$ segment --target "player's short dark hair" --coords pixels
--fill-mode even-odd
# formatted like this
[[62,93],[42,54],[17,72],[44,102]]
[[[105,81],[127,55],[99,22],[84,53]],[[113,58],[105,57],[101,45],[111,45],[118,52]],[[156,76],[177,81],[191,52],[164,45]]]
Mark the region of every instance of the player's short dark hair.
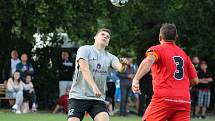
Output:
[[168,23],[164,23],[164,25],[163,23],[160,29],[160,33],[164,40],[169,41],[175,41],[176,39],[177,33],[177,29],[175,25],[175,24]]
[[111,36],[111,30],[107,28],[101,28],[97,31],[96,35],[97,34],[100,32],[104,31],[110,34]]

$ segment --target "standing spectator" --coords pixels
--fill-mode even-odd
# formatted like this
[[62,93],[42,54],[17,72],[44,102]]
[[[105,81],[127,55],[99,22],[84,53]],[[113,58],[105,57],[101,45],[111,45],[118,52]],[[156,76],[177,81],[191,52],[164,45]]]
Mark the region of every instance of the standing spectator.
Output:
[[9,78],[7,82],[6,95],[6,97],[15,98],[15,105],[13,105],[12,109],[18,114],[22,113],[21,112],[20,110],[23,100],[23,83],[20,78],[20,73],[17,71],[15,71],[12,78]]
[[12,76],[16,70],[16,67],[19,62],[20,64],[20,59],[18,58],[18,54],[17,50],[12,50],[11,53],[11,59],[7,61],[4,67],[3,72],[3,79],[5,84],[6,84],[8,79],[11,77],[12,77]]
[[68,52],[67,51],[63,51],[61,54],[61,62],[59,70],[59,79],[60,77],[59,86],[59,96],[62,96],[64,93],[67,86],[68,85],[72,85],[73,71],[74,73],[75,66],[74,62],[68,57],[70,57]]
[[198,56],[194,56],[192,59],[192,62],[195,67],[196,71],[198,72],[200,69],[199,63],[200,61]]
[[127,57],[128,62],[129,66],[128,64],[126,71],[118,74],[118,75],[120,79],[120,83],[121,95],[120,110],[120,115],[125,116],[127,115],[127,105],[129,92],[131,89],[132,80],[136,72],[137,68],[133,63],[133,61],[131,57]]
[[[205,119],[206,117],[206,111],[210,104],[211,92],[210,93],[209,83],[213,81],[212,76],[207,70],[207,62],[205,61],[201,61],[200,64],[200,69],[198,73],[199,81],[199,83],[197,87],[198,89],[198,102],[195,109],[195,114],[198,118],[202,118]],[[199,115],[200,111],[201,109],[201,115]]]
[[107,78],[107,84],[106,99],[106,103],[108,106],[108,110],[110,115],[113,115],[114,106],[115,102],[115,94],[116,88],[115,84],[116,80],[120,79],[117,77],[117,72],[114,70],[113,70],[109,72]]
[[[190,92],[191,94],[191,110],[194,117],[196,117],[195,114],[195,106],[197,105],[198,99],[198,93],[197,84],[195,87],[194,85]],[[192,62],[197,72],[198,73],[200,69],[199,63],[200,61],[198,56],[194,56],[192,59]]]
[[20,72],[21,76],[21,78],[24,82],[25,78],[26,73],[27,74],[31,74],[33,77],[34,71],[33,66],[29,63],[28,62],[28,55],[25,53],[24,52],[21,56],[21,62],[17,64],[16,69]]
[[23,94],[24,98],[24,102],[28,102],[27,103],[31,102],[32,104],[31,109],[32,107],[31,111],[33,112],[36,112],[37,111],[36,102],[36,93],[34,89],[34,86],[32,82],[32,78],[31,74],[26,74],[25,79],[24,87]]

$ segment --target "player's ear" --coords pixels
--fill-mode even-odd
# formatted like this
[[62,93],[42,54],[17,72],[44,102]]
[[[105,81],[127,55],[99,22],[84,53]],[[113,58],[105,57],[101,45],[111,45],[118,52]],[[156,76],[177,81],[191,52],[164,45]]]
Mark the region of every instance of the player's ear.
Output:
[[159,40],[161,43],[162,39],[162,36],[160,34],[159,36]]
[[96,40],[96,36],[98,35],[95,35],[94,38],[94,40]]
[[178,40],[179,39],[179,35],[177,33],[175,40]]

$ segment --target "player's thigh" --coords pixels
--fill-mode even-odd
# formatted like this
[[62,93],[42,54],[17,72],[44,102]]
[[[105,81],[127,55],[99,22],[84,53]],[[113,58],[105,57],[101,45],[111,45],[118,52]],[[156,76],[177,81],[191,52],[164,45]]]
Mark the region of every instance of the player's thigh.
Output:
[[170,108],[157,105],[158,106],[150,106],[148,107],[142,120],[145,121],[143,120],[148,121],[166,121],[172,114],[172,112],[173,114],[175,110],[174,110]]
[[103,101],[94,100],[94,101],[91,108],[88,110],[86,111],[89,113],[92,118],[93,119],[97,121],[100,121],[99,119],[104,119],[102,120],[101,121],[109,121],[109,117],[106,105]]
[[176,111],[171,117],[169,120],[170,121],[190,121],[190,111],[182,110],[178,111]]
[[97,114],[94,119],[96,121],[109,121],[109,116],[107,112],[101,112]]
[[80,119],[76,117],[72,117],[68,118],[68,121],[80,121]]
[[90,105],[89,106],[89,101],[85,100],[73,99],[69,99],[68,110],[68,121],[79,121],[76,119],[82,120],[84,116],[85,112]]

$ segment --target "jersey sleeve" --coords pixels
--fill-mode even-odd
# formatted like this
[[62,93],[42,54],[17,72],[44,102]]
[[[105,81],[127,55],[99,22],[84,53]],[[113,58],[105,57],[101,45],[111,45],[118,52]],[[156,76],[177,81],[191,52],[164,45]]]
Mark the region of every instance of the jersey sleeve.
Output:
[[89,47],[85,46],[83,46],[79,48],[77,52],[76,59],[77,62],[79,59],[83,59],[87,61],[88,61],[89,51]]
[[188,68],[187,66],[188,72],[188,76],[190,80],[194,79],[194,78],[198,77],[197,74],[197,72],[189,57],[188,58],[188,66],[187,64]]
[[151,47],[146,51],[145,55],[147,58],[150,54],[151,55],[155,56],[156,59],[155,62],[158,60],[159,56],[157,51],[155,47],[153,47],[155,46]]
[[111,67],[113,67],[113,65],[120,62],[118,58],[114,55],[111,54]]

